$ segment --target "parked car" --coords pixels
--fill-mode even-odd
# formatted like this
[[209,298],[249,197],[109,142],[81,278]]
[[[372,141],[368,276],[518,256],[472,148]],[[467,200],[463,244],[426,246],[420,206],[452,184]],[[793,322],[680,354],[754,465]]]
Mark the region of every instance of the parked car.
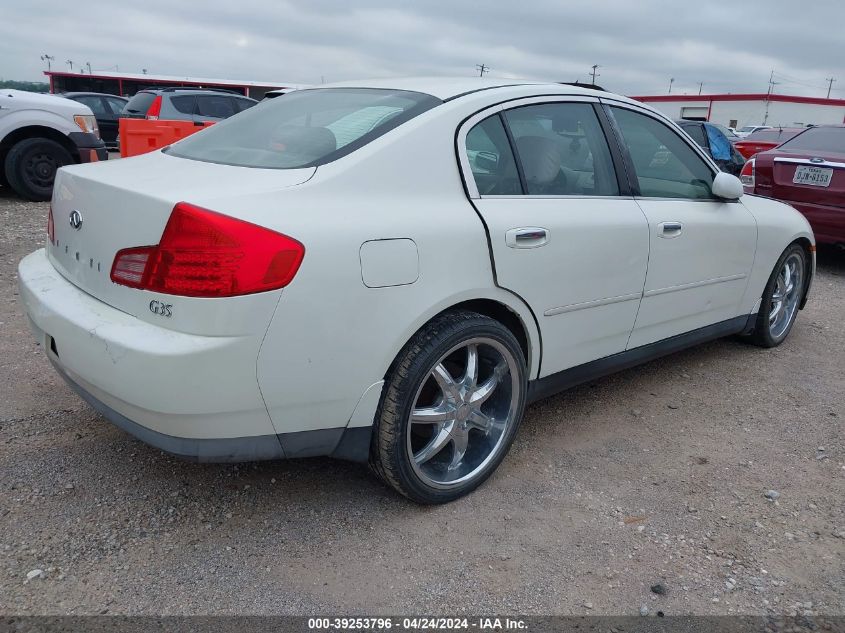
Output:
[[735,143],[736,148],[742,156],[748,159],[759,152],[766,151],[774,148],[805,130],[807,128],[768,128],[770,129],[760,130],[751,134]]
[[722,171],[738,176],[745,162],[745,159],[736,149],[726,133],[728,130],[722,126],[708,122],[695,121],[682,119],[675,122],[710,155]]
[[58,168],[76,163],[106,160],[108,155],[100,136],[97,122],[90,108],[78,102],[52,95],[4,89],[0,91],[0,185],[9,186],[20,196],[30,200],[49,200],[52,193],[55,175]]
[[771,126],[761,125],[757,126],[753,125],[749,125],[741,128],[734,133],[741,138],[744,138],[749,135],[759,130],[770,129]]
[[442,503],[462,496],[481,484],[506,457],[527,403],[597,377],[708,340],[738,333],[767,348],[784,341],[806,299],[815,264],[813,234],[805,218],[786,204],[744,194],[738,178],[723,172],[674,122],[642,103],[614,94],[570,86],[474,78],[393,79],[297,90],[158,151],[94,168],[79,165],[60,170],[46,246],[20,261],[18,284],[37,339],[61,376],[102,415],[149,444],[191,459],[236,461],[325,455],[368,462],[390,486],[419,503]]
[[714,126],[722,132],[728,139],[731,143],[735,143],[741,139],[736,133],[735,129],[716,123],[712,122],[708,122],[709,124]]
[[95,116],[99,129],[101,137],[107,148],[118,148],[118,122],[121,112],[128,101],[127,98],[111,94],[88,92],[68,92],[61,95],[62,97],[74,100],[89,107]]
[[132,97],[123,109],[121,116],[128,118],[137,118],[193,121],[197,122],[220,121],[256,105],[257,101],[229,91],[221,90],[185,88],[177,88],[149,89],[141,90]]
[[824,243],[845,245],[845,125],[812,127],[807,129],[773,149],[759,153],[747,162],[741,176],[746,192],[758,194],[787,202],[804,214],[809,221],[819,242]]
[[262,100],[267,100],[276,98],[297,90],[297,88],[281,88],[267,91],[264,96]]

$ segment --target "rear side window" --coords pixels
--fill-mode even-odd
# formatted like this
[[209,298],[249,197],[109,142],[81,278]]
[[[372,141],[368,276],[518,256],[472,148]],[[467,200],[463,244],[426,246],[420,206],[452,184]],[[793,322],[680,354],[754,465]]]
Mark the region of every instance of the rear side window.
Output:
[[195,95],[172,96],[169,103],[179,112],[184,114],[191,115],[194,113],[195,105]]
[[496,114],[475,125],[468,133],[466,139],[466,150],[468,159],[478,191],[480,195],[522,195],[522,190],[515,160],[500,116]]
[[626,109],[614,107],[610,109],[617,123],[634,166],[641,196],[649,197],[691,199],[709,199],[713,197],[711,189],[714,175],[709,165],[671,128],[651,117]]
[[171,155],[195,160],[250,167],[286,169],[321,165],[332,161],[355,150],[401,124],[443,102],[430,95],[408,91],[355,88],[327,88],[295,91],[280,99],[267,100],[236,117],[226,120],[175,144],[165,151]]
[[681,128],[700,146],[707,149],[707,143],[702,125],[696,125],[682,124]]
[[257,102],[250,99],[240,98],[234,98],[235,106],[241,111],[248,109],[253,106],[257,104]]
[[229,117],[236,113],[233,99],[227,96],[207,95],[197,95],[196,100],[197,114],[201,116],[224,119]]
[[126,105],[124,111],[133,114],[145,114],[156,97],[153,93],[147,92],[137,92],[129,101]]
[[121,99],[114,98],[110,97],[105,97],[106,101],[110,107],[113,114],[117,115],[121,113],[125,106],[127,102]]
[[516,153],[522,168],[528,195],[539,195],[614,196],[619,194],[615,172],[606,139],[592,105],[583,103],[550,103],[515,108],[506,112],[505,116],[516,146]]
[[845,128],[823,127],[815,127],[801,133],[780,146],[780,149],[791,151],[811,151],[824,152],[845,153]]

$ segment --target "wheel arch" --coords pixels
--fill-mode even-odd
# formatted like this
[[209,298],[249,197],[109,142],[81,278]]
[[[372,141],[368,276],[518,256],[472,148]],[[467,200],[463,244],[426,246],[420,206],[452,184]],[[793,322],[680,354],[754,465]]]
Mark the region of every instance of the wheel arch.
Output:
[[807,302],[809,292],[815,272],[815,256],[816,248],[814,243],[806,236],[800,236],[792,241],[791,244],[797,244],[801,246],[806,256],[809,268],[804,284],[803,295],[799,304],[799,310],[803,310]]
[[76,147],[67,135],[54,128],[42,125],[28,125],[15,129],[6,135],[0,142],[0,168],[2,167],[7,155],[14,145],[23,140],[31,138],[45,138],[56,142],[69,152],[76,162],[78,162],[78,151]]
[[459,310],[470,310],[489,317],[501,323],[515,336],[525,356],[528,380],[535,379],[539,374],[542,349],[542,338],[535,315],[519,296],[498,288],[491,288],[487,293],[469,293],[452,297],[433,306],[410,326],[396,346],[389,364],[384,373],[386,377],[393,362],[403,348],[419,330],[435,318],[447,312]]

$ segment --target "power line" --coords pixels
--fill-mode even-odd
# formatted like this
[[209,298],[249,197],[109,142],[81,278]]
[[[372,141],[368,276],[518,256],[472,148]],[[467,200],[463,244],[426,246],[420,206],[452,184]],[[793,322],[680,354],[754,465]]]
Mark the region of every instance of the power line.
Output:
[[477,64],[476,67],[479,71],[479,76],[483,78],[484,74],[490,71],[489,67],[482,63],[483,64]]
[[828,86],[827,97],[829,100],[832,87],[832,84],[837,80],[834,78],[826,78],[827,83],[828,81]]

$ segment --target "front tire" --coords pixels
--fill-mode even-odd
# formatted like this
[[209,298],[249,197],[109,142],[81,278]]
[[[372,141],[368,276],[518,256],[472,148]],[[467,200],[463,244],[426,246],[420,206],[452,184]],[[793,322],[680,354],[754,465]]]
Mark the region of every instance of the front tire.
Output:
[[805,289],[808,272],[807,257],[803,248],[797,244],[792,244],[782,254],[774,268],[764,291],[754,330],[749,337],[750,342],[762,347],[771,348],[779,345],[786,339],[794,324]]
[[5,159],[4,172],[10,187],[16,191],[20,196],[33,201],[50,201],[56,172],[60,167],[74,163],[70,153],[60,144],[52,140],[44,138],[29,138],[20,141],[12,147]]
[[391,367],[376,419],[371,450],[371,465],[378,475],[395,490],[418,503],[435,504],[450,502],[472,491],[486,480],[507,454],[524,412],[526,389],[526,365],[523,353],[513,334],[499,322],[478,313],[459,311],[440,315],[422,328],[403,349]]

